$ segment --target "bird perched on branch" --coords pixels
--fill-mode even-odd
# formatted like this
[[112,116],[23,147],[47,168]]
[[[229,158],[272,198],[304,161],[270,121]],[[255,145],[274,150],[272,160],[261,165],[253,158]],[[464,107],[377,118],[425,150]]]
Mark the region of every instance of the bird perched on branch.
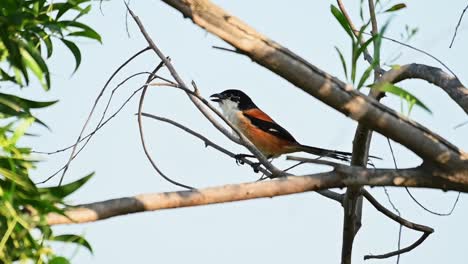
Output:
[[231,89],[210,96],[211,100],[219,104],[225,117],[268,158],[275,158],[283,154],[298,152],[305,152],[319,156],[345,161],[349,161],[352,153],[325,149],[300,144],[289,132],[278,124],[269,116],[255,105],[249,96],[239,90]]

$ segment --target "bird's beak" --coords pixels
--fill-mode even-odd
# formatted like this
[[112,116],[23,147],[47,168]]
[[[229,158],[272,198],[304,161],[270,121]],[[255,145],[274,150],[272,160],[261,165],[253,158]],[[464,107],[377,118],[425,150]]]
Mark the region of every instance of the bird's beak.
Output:
[[218,102],[218,103],[222,101],[224,98],[224,96],[220,94],[214,94],[210,96],[210,100],[214,102]]

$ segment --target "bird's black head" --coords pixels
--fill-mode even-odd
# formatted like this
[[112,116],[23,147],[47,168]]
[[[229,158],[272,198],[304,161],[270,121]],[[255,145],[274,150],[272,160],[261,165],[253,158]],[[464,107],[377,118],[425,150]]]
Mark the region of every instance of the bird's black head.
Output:
[[243,92],[239,90],[234,89],[230,89],[224,91],[220,93],[211,95],[210,98],[212,101],[217,102],[221,104],[237,104],[237,108],[240,110],[244,110],[249,109],[257,107],[256,106],[250,98],[250,97]]

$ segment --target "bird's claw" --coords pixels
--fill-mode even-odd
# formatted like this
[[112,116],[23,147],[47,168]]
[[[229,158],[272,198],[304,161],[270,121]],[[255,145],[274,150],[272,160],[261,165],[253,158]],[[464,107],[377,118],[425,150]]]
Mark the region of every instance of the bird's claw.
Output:
[[251,165],[255,173],[258,173],[259,172],[259,168],[261,165],[261,163],[259,162],[255,162],[257,163],[254,163]]
[[244,154],[236,154],[234,157],[236,161],[236,164],[239,165],[243,165],[244,163],[243,158],[244,160],[245,156]]

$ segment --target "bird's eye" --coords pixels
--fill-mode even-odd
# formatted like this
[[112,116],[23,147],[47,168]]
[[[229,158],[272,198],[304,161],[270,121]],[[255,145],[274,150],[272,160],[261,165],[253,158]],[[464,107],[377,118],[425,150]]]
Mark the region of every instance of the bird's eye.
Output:
[[238,96],[231,95],[230,98],[231,101],[238,102],[240,101],[240,97]]

